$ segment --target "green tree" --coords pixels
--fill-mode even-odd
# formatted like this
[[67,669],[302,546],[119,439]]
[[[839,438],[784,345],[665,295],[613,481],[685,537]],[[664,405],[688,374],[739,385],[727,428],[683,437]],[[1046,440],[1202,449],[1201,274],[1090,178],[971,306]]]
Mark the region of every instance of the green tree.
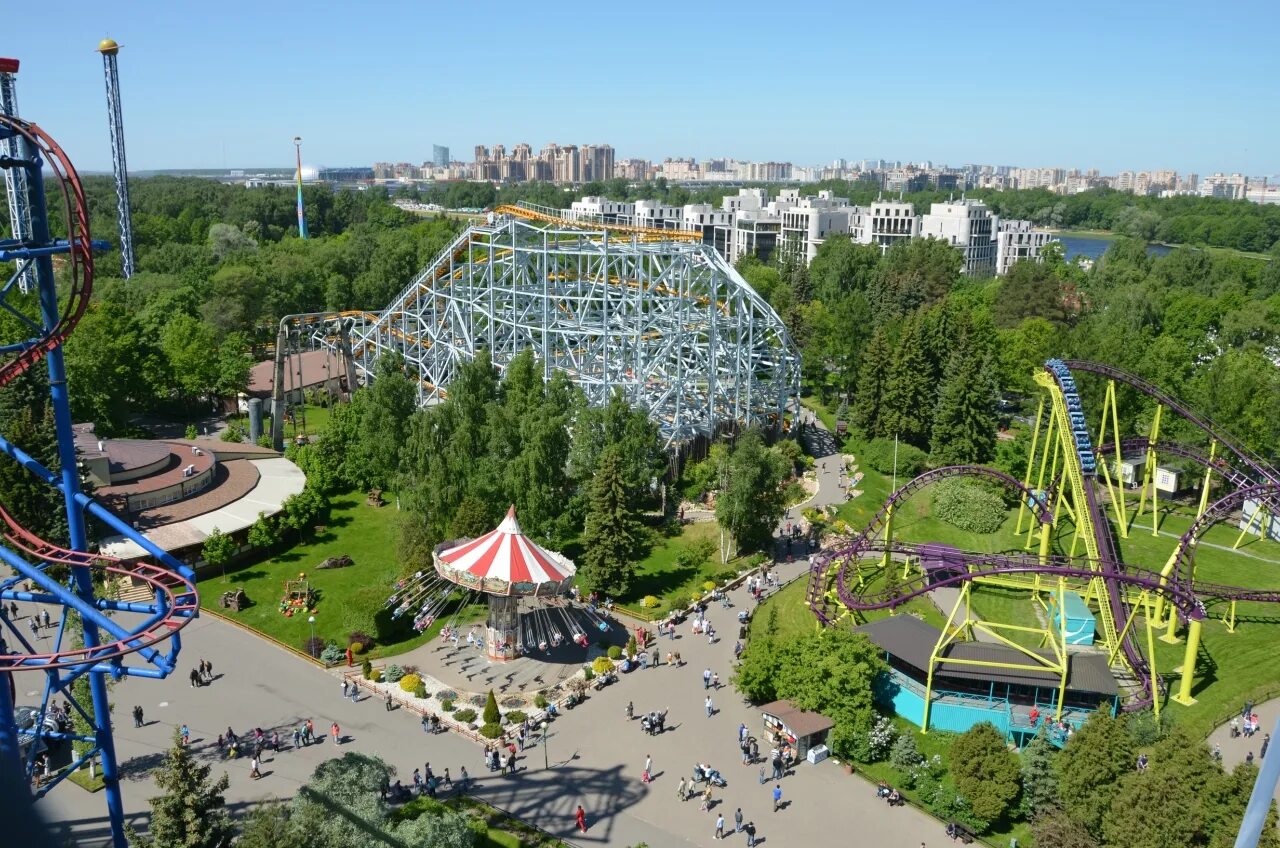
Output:
[[247,539],[249,544],[256,548],[264,550],[274,547],[280,540],[280,535],[274,521],[263,512],[259,512],[257,519],[249,528]]
[[381,840],[375,842],[371,835],[386,833],[390,822],[388,807],[381,794],[394,772],[384,761],[376,757],[349,752],[338,758],[324,761],[314,772],[308,782],[299,788],[289,805],[291,829],[305,837],[308,848],[348,848],[381,844]]
[[1074,819],[1060,808],[1053,807],[1041,812],[1030,820],[1030,826],[1036,845],[1058,848],[1100,848],[1099,843],[1084,825]]
[[969,803],[975,816],[990,822],[1001,821],[1009,811],[1017,798],[1020,788],[1020,770],[1017,756],[1008,750],[1004,736],[990,722],[980,722],[958,736],[951,745],[949,763],[957,788]]
[[1133,770],[1136,757],[1131,738],[1123,717],[1112,717],[1105,709],[1093,712],[1057,757],[1060,799],[1064,810],[1096,836],[1101,834],[1102,820],[1114,801],[1116,782]]
[[147,836],[141,836],[127,825],[127,834],[130,844],[136,848],[226,848],[231,845],[234,830],[226,811],[224,794],[230,782],[225,773],[215,780],[210,780],[211,766],[197,761],[188,746],[183,744],[180,734],[175,730],[172,741],[161,765],[154,774],[155,783],[163,794],[150,799],[151,814]]
[[362,482],[372,487],[391,488],[400,467],[401,452],[406,441],[409,423],[417,403],[417,388],[404,371],[404,361],[398,354],[388,353],[379,358],[373,383],[367,390],[368,394],[362,407],[357,450],[363,471]]
[[997,424],[995,414],[997,391],[994,375],[990,360],[974,351],[963,338],[952,356],[933,417],[931,451],[934,464],[988,464],[994,454]]
[[581,539],[583,551],[581,574],[587,589],[625,595],[634,577],[634,556],[640,544],[642,530],[634,510],[630,504],[621,460],[617,448],[609,448],[603,453],[590,489],[588,510]]
[[294,531],[302,538],[328,508],[328,499],[310,486],[306,486],[301,492],[290,496],[283,501],[281,512],[278,519],[280,527]]
[[739,437],[729,457],[726,480],[717,497],[716,517],[722,532],[728,535],[729,545],[722,545],[722,561],[728,562],[729,551],[735,547],[738,551],[761,550],[770,544],[773,532],[785,511],[784,496],[779,484],[789,475],[784,460],[766,447],[759,431],[751,430]]
[[253,806],[235,844],[236,848],[309,848],[303,835],[291,827],[287,807],[279,801],[274,800]]
[[211,353],[219,349],[216,333],[207,325],[187,314],[180,313],[174,315],[164,326],[160,339],[162,351],[167,359],[177,387],[187,401],[213,393],[219,381],[218,360]]
[[885,400],[892,367],[892,350],[883,327],[877,327],[862,354],[852,410],[853,420],[856,427],[869,439],[886,435],[882,422]]
[[492,516],[492,511],[479,499],[469,495],[463,498],[452,519],[450,527],[450,534],[456,538],[473,538],[482,535],[492,529],[495,523]]
[[959,280],[963,257],[958,250],[941,240],[929,238],[901,239],[888,250],[877,270],[870,289],[870,300],[877,320],[883,322],[911,314],[921,307],[933,304],[945,297]]
[[486,703],[482,714],[485,724],[495,724],[499,722],[501,718],[501,714],[497,702],[496,697],[492,689],[487,693]]
[[880,433],[887,437],[897,435],[901,440],[927,451],[931,425],[931,418],[936,395],[936,386],[931,379],[929,364],[925,356],[919,316],[908,319],[896,347],[890,376],[884,392],[879,423]]
[[1054,760],[1056,752],[1042,728],[1030,743],[1021,751],[1021,808],[1024,816],[1029,819],[1053,810],[1058,805],[1058,776]]
[[879,246],[854,243],[849,235],[834,234],[823,241],[809,267],[809,275],[812,281],[813,293],[816,298],[829,304],[833,304],[849,293],[866,291],[871,284],[876,269],[882,259]]
[[1048,265],[1029,260],[1023,260],[1015,263],[1007,274],[1000,281],[998,294],[994,303],[992,317],[998,327],[1011,328],[1030,318],[1039,318],[1059,326],[1067,324],[1068,317],[1061,280]]
[[224,533],[215,526],[204,542],[201,549],[201,556],[209,566],[221,569],[223,579],[226,575],[225,568],[237,551],[238,545],[232,536]]

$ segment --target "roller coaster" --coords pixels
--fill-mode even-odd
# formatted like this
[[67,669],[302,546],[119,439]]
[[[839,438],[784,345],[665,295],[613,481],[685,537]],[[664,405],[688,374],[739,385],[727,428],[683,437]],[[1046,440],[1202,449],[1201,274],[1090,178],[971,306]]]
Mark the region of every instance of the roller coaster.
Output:
[[[193,572],[81,490],[62,347],[84,313],[92,292],[94,253],[108,245],[90,239],[88,208],[78,175],[64,152],[40,126],[0,113],[0,168],[20,171],[24,178],[10,181],[11,189],[24,194],[15,205],[27,219],[6,228],[22,237],[0,240],[0,261],[14,263],[14,271],[0,292],[0,303],[18,337],[0,346],[0,387],[8,387],[42,361],[46,363],[59,469],[53,471],[5,436],[0,436],[0,450],[35,478],[60,492],[69,532],[66,548],[40,538],[25,529],[0,505],[0,559],[13,573],[0,581],[0,769],[34,787],[35,798],[43,797],[83,766],[100,767],[113,845],[124,848],[123,810],[106,682],[127,677],[162,678],[174,671],[181,648],[180,630],[199,613]],[[86,516],[142,546],[152,561],[126,564],[87,550]],[[46,207],[45,169],[53,173],[66,217],[57,224],[66,237],[54,237]],[[118,577],[150,588],[151,600],[129,603],[107,596],[106,588]],[[43,678],[39,703],[19,706],[17,678],[22,672]],[[19,628],[15,612],[25,613],[26,626]],[[18,281],[35,280],[27,294]],[[4,785],[24,785],[16,779]]]
[[[523,350],[534,350],[547,378],[556,370],[566,373],[593,404],[604,405],[617,391],[656,420],[668,444],[711,435],[727,425],[778,427],[799,396],[800,356],[782,320],[745,280],[696,233],[557,218],[555,211],[520,205],[499,207],[486,221],[469,226],[383,310],[292,315],[282,319],[276,346],[276,406],[282,404],[288,357],[307,349],[326,349],[340,356],[350,387],[373,380],[377,361],[385,352],[397,352],[419,384],[419,404],[430,405],[445,397],[460,365],[485,348],[500,370]],[[283,409],[273,408],[273,439],[282,443]]]
[[[1096,611],[1097,645],[1123,685],[1125,710],[1153,707],[1158,716],[1164,696],[1190,706],[1199,642],[1208,602],[1228,602],[1227,628],[1233,629],[1238,601],[1280,603],[1280,591],[1208,584],[1196,578],[1196,550],[1209,528],[1236,515],[1247,502],[1255,507],[1240,536],[1261,517],[1263,524],[1280,509],[1280,472],[1241,441],[1147,381],[1116,368],[1097,363],[1051,359],[1032,376],[1041,390],[1025,476],[1022,480],[982,466],[951,466],[926,472],[893,492],[871,522],[852,540],[814,559],[805,598],[822,627],[876,610],[892,610],[941,588],[958,588],[958,598],[930,655],[924,724],[927,729],[934,670],[941,662],[1060,675],[1056,718],[1061,718],[1068,663],[1065,613],[1056,619],[1050,610],[1065,610],[1065,594],[1076,593]],[[973,553],[937,543],[913,544],[894,539],[894,515],[910,497],[935,483],[954,478],[982,480],[1001,487],[1018,501],[1016,534],[1025,534],[1027,552]],[[1147,568],[1120,559],[1114,533],[1124,538],[1138,525],[1130,522],[1118,463],[1123,458],[1145,459],[1137,516],[1150,506],[1152,534],[1159,534],[1158,496],[1153,473],[1161,453],[1197,465],[1204,471],[1196,517],[1160,568]],[[970,605],[971,589],[983,585],[1028,592],[1045,611],[1040,628],[974,619]],[[1014,664],[963,660],[945,655],[949,645],[972,636],[975,629],[1018,651],[1022,659]],[[1148,436],[1121,438],[1116,387],[1127,387],[1157,404]],[[1177,691],[1170,694],[1155,667],[1155,638],[1176,643],[1179,622],[1186,624],[1186,648]],[[1086,374],[1106,381],[1099,438],[1092,438],[1075,375]],[[1160,440],[1160,422],[1166,410],[1190,423],[1208,439],[1208,450]],[[1070,541],[1067,553],[1051,553],[1054,532],[1070,523]],[[1042,650],[1032,650],[1010,638],[1018,631],[1038,634]],[[1229,491],[1210,503],[1210,490],[1217,484]]]

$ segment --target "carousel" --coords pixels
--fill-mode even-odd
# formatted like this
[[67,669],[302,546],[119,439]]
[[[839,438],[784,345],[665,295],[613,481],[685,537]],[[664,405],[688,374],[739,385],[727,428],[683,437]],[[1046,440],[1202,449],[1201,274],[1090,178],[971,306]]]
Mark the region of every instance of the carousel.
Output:
[[569,640],[583,649],[589,645],[588,629],[609,632],[608,615],[589,604],[576,604],[572,599],[575,564],[560,553],[546,550],[523,535],[513,505],[497,528],[479,538],[442,543],[433,554],[434,571],[423,571],[399,583],[387,604],[394,608],[393,618],[412,613],[416,630],[427,630],[452,608],[452,615],[441,629],[441,639],[457,639],[459,614],[480,595],[487,596],[488,612],[483,642],[490,659],[504,661],[535,652],[547,653]]

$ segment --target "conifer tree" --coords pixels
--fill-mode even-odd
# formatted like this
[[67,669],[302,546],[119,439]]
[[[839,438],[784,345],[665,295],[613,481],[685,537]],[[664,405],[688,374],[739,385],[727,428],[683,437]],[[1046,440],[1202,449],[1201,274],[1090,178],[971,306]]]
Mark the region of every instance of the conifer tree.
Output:
[[1021,808],[1025,817],[1030,818],[1048,812],[1058,803],[1058,779],[1054,761],[1055,752],[1042,729],[1023,750],[1021,756],[1021,771],[1022,791]]
[[855,426],[869,439],[885,435],[881,424],[882,406],[890,375],[892,352],[883,327],[877,327],[862,354],[859,369],[852,413]]
[[225,848],[231,844],[234,830],[226,811],[224,794],[230,782],[225,773],[215,780],[209,780],[212,766],[198,762],[175,729],[172,745],[155,775],[156,784],[164,793],[149,800],[152,812],[147,836],[141,836],[128,827],[128,839],[133,848]]
[[483,711],[483,719],[486,724],[496,724],[500,722],[501,716],[494,692],[491,688],[487,695],[486,704]]
[[583,554],[583,579],[589,589],[623,595],[630,585],[634,570],[633,556],[639,544],[641,528],[629,501],[628,490],[618,449],[611,446],[600,455],[600,463],[592,480],[588,494],[587,512],[582,536]]
[[922,449],[927,449],[931,426],[931,416],[934,405],[935,389],[925,353],[919,317],[913,317],[907,321],[896,348],[889,380],[885,391],[879,429],[881,434],[887,437],[897,434],[900,439]]
[[996,423],[995,413],[996,393],[990,362],[973,350],[966,339],[962,339],[952,356],[933,417],[931,450],[934,462],[941,465],[983,463],[989,462],[994,454]]

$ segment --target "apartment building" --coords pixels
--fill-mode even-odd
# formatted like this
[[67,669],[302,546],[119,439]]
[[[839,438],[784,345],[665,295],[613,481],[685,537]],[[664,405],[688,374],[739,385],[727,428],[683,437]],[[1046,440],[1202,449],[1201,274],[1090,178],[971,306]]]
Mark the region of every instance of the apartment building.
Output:
[[922,216],[920,224],[920,235],[927,238],[936,238],[946,242],[959,250],[964,258],[962,273],[973,276],[989,276],[996,272],[996,260],[995,219],[982,201],[962,199],[957,201],[931,204],[930,212]]
[[1013,219],[1001,220],[997,218],[995,274],[1000,275],[1007,274],[1015,262],[1025,260],[1039,261],[1040,251],[1054,238],[1051,233],[1035,229],[1030,221]]
[[879,200],[867,207],[855,207],[850,223],[850,235],[856,243],[879,245],[883,253],[899,240],[915,238],[920,235],[920,218],[915,212],[914,205],[909,202]]
[[834,197],[831,191],[823,190],[815,197],[796,198],[795,204],[781,210],[781,220],[779,249],[787,256],[802,260],[807,266],[813,259],[829,233],[848,233],[850,229],[850,217],[855,211],[855,207],[850,206],[847,198]]

